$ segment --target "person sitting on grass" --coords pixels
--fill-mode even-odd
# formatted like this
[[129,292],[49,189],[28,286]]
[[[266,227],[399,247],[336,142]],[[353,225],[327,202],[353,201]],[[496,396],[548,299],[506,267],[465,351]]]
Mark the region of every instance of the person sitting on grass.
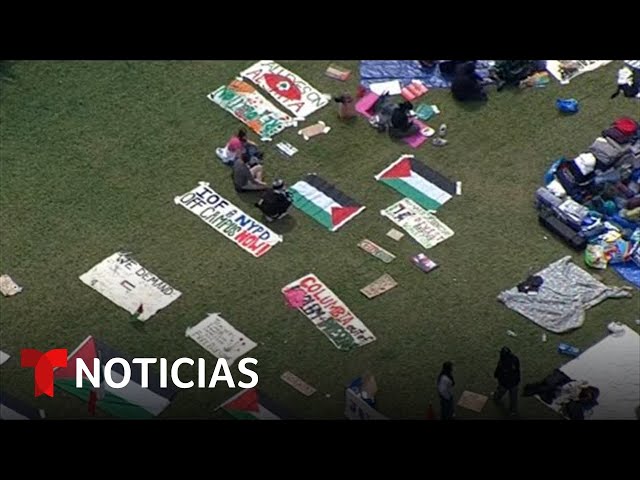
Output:
[[247,132],[244,128],[241,128],[236,135],[232,137],[223,148],[216,148],[216,154],[225,165],[233,165],[236,159],[240,158],[241,154],[245,151],[247,145],[252,143],[248,141]]
[[286,190],[284,180],[278,179],[273,182],[271,189],[267,190],[259,201],[255,204],[263,213],[267,221],[270,222],[284,217],[292,203],[292,198],[289,192]]
[[491,70],[490,75],[496,82],[498,92],[507,87],[514,87],[519,86],[521,82],[538,70],[537,62],[530,60],[497,60],[495,65]]
[[235,189],[239,192],[265,190],[267,187],[263,180],[263,166],[260,164],[256,164],[250,167],[249,164],[252,159],[248,153],[244,152],[233,164],[233,180]]
[[393,111],[389,124],[389,135],[393,138],[405,138],[416,134],[419,130],[419,126],[413,123],[413,117],[411,114],[413,107],[410,102],[406,101],[398,105]]
[[468,62],[462,65],[458,65],[455,76],[452,81],[451,90],[453,97],[460,102],[475,101],[483,101],[487,99],[486,93],[483,91],[482,80],[475,70],[475,62]]

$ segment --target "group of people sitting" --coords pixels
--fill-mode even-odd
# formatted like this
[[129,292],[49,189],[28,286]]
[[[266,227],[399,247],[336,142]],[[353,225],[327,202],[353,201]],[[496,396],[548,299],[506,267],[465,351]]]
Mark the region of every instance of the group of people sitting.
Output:
[[268,223],[284,217],[292,203],[292,198],[286,188],[285,182],[280,178],[273,181],[270,188],[264,180],[264,154],[258,150],[257,145],[249,140],[245,129],[240,129],[238,133],[230,139],[224,147],[216,149],[216,154],[224,164],[232,167],[232,178],[235,190],[240,193],[247,192],[264,191],[263,195],[254,205],[262,211]]
[[[529,77],[543,68],[539,62],[528,60],[516,60],[496,61],[495,66],[490,70],[488,79],[483,79],[476,71],[476,60],[462,60],[460,61],[450,61],[446,63],[446,70],[453,75],[451,86],[451,91],[454,98],[460,102],[477,101],[484,101],[488,98],[483,86],[490,81],[496,82],[498,92],[508,86],[520,86]],[[441,72],[444,66],[440,65]]]

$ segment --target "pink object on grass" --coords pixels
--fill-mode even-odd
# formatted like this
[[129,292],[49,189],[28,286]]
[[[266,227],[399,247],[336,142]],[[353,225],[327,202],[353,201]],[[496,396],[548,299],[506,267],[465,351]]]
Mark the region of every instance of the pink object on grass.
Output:
[[375,103],[379,97],[378,95],[370,91],[369,91],[357,102],[355,107],[357,112],[369,120],[373,115],[372,108]]
[[426,140],[427,142],[427,137],[420,132],[428,125],[417,119],[413,119],[413,124],[420,126],[420,131],[417,133],[411,136],[403,138],[403,141],[409,145],[413,148],[417,148],[422,145]]
[[[370,91],[366,95],[357,102],[355,108],[358,113],[368,119],[373,118],[373,112],[372,110],[373,106],[380,96]],[[416,118],[412,122],[420,127],[419,132],[412,136],[403,138],[403,141],[413,148],[419,148],[428,138],[420,132],[428,125]]]
[[304,291],[298,288],[293,288],[284,292],[285,302],[288,307],[293,309],[297,309],[303,306],[305,302],[305,295]]

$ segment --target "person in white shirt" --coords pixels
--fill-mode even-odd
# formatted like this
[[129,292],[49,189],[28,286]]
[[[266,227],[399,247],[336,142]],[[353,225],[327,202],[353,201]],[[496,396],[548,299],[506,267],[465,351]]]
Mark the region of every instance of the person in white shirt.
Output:
[[455,383],[452,372],[453,368],[452,362],[448,361],[443,364],[443,366],[437,380],[437,386],[441,407],[440,416],[441,420],[451,420],[454,414],[454,410],[453,387]]

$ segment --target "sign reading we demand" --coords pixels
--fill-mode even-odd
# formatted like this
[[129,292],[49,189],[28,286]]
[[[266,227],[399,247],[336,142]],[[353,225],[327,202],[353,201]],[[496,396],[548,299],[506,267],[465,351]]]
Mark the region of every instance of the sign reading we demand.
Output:
[[255,257],[259,257],[269,251],[273,246],[282,241],[282,237],[251,217],[212,189],[207,182],[199,182],[199,186],[181,196],[175,197],[174,202],[190,211],[214,229],[228,238],[244,250],[250,253]]

